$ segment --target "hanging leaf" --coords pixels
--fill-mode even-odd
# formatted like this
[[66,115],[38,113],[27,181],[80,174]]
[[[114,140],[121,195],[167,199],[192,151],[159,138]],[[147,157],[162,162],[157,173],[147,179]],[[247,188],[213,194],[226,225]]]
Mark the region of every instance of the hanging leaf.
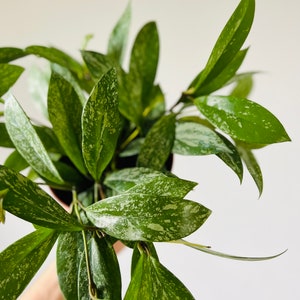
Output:
[[180,122],[176,124],[174,146],[173,144],[172,152],[177,154],[186,155],[205,155],[221,153],[229,153],[231,151],[215,131],[206,126],[199,123],[191,122]]
[[81,124],[82,104],[71,84],[69,83],[56,73],[52,73],[49,85],[48,96],[48,108],[49,118],[53,126],[53,130],[66,154],[81,173],[87,174],[87,172],[82,155],[81,146],[81,139],[82,135],[81,130]]
[[175,136],[175,114],[170,114],[162,117],[154,124],[146,136],[139,155],[137,162],[138,166],[143,167],[151,168],[157,170],[162,170],[172,150],[173,145]]
[[67,212],[51,197],[36,184],[22,175],[14,171],[3,166],[0,166],[0,191],[8,189],[8,192],[5,194],[3,202],[3,208],[18,217],[22,218],[22,219],[40,226],[66,231],[77,231],[82,229],[82,226],[78,223],[76,219]]
[[112,69],[103,76],[95,87],[90,97],[84,107],[82,117],[82,135],[83,133],[82,147],[83,155],[85,162],[87,168],[95,180],[99,181],[103,171],[109,163],[115,151],[117,141],[122,125],[118,107],[117,77],[115,69]]
[[260,105],[247,99],[230,96],[216,96],[212,95],[196,98],[194,101],[195,105],[204,116],[215,126],[235,139],[248,143],[261,144],[269,144],[289,141],[290,139],[280,121],[269,111]]
[[52,230],[40,227],[40,228],[19,240],[0,253],[1,268],[0,277],[0,288],[1,292],[0,297],[1,300],[12,299],[16,299],[21,293],[39,269],[47,257],[57,238],[57,233]]
[[124,300],[141,300],[139,299],[147,300],[160,299],[164,300],[173,299],[178,299],[193,300],[194,298],[187,288],[183,284],[177,277],[168,270],[155,258],[144,253],[142,253],[136,267],[129,286],[125,296]]
[[128,5],[115,26],[112,31],[109,38],[107,52],[109,56],[120,63],[120,65],[122,64],[128,38],[131,18],[131,5],[129,2]]
[[5,103],[5,113],[6,127],[11,139],[15,146],[18,151],[34,170],[44,178],[49,181],[55,183],[59,184],[63,184],[63,181],[52,162],[45,148],[27,116],[15,98],[10,94]]
[[6,64],[1,64],[0,62],[0,96],[4,95],[15,83],[22,73],[23,73],[24,69],[25,68],[16,65]]
[[136,241],[164,241],[171,240],[186,236],[192,233],[203,224],[210,214],[210,210],[198,203],[180,198],[175,198],[150,194],[131,193],[127,193],[105,199],[86,208],[86,212],[87,216],[93,224],[108,234],[121,240]]

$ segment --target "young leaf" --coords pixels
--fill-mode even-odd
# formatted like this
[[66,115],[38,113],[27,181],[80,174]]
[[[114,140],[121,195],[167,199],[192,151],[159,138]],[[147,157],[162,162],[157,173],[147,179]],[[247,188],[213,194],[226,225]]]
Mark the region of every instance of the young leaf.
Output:
[[49,118],[53,126],[53,130],[66,154],[81,173],[87,174],[87,172],[82,155],[81,146],[81,124],[82,104],[71,84],[69,83],[56,73],[52,73],[49,85],[48,94],[48,108]]
[[191,122],[180,122],[176,124],[174,146],[173,144],[172,152],[177,154],[186,155],[205,155],[221,153],[227,153],[231,151],[215,131],[199,123]]
[[132,241],[166,241],[175,239],[189,235],[197,229],[203,224],[210,214],[210,210],[198,203],[180,198],[175,198],[150,194],[132,193],[127,193],[105,199],[86,208],[86,212],[87,216],[93,224],[108,234],[118,239]]
[[14,171],[3,166],[0,166],[0,190],[8,190],[4,197],[3,204],[3,208],[16,216],[40,226],[51,228],[64,231],[77,231],[82,229],[82,227],[76,220],[76,219],[67,212],[51,197],[36,184],[22,175]]
[[195,105],[204,116],[215,126],[235,139],[248,143],[259,144],[269,144],[289,141],[290,139],[280,121],[269,111],[260,105],[247,99],[230,96],[218,96],[212,95],[196,98],[194,101]]
[[142,253],[140,257],[136,267],[129,286],[125,296],[124,300],[138,300],[142,299],[145,300],[160,299],[164,300],[173,299],[178,299],[193,300],[194,298],[187,288],[183,284],[180,280],[160,263],[156,258],[146,254]]
[[0,277],[0,291],[1,289],[0,298],[1,300],[12,299],[17,299],[17,298],[25,288],[35,274],[39,269],[51,250],[57,238],[57,233],[52,230],[40,227],[40,228],[19,240],[0,253],[1,268]]
[[95,87],[84,107],[82,117],[82,132],[83,136],[82,143],[82,149],[85,162],[87,168],[95,180],[99,181],[103,171],[107,166],[113,156],[117,141],[121,128],[121,120],[118,108],[117,77],[115,69],[112,69],[103,76]]
[[190,86],[196,95],[198,91],[203,86],[207,85],[213,79],[218,77],[223,70],[233,61],[246,39],[251,28],[254,16],[255,6],[255,0],[242,0],[228,21],[221,33],[214,47],[206,65],[203,71],[195,78]]
[[9,63],[9,62],[27,55],[24,51],[23,49],[12,47],[1,47],[0,50],[0,63]]
[[1,64],[0,62],[0,96],[4,95],[14,84],[20,76],[24,70],[24,68],[16,65],[6,64]]
[[130,3],[129,3],[115,26],[112,31],[109,38],[107,53],[112,58],[120,63],[120,65],[122,64],[125,50],[128,38],[130,24],[131,18],[131,7]]
[[23,157],[35,171],[43,177],[51,182],[59,184],[63,184],[63,181],[52,162],[46,150],[34,128],[27,116],[15,98],[10,94],[5,103],[5,113],[6,127],[11,139],[13,142],[16,148]]
[[175,123],[176,119],[174,114],[170,114],[162,117],[154,124],[146,136],[139,155],[137,162],[138,166],[142,167],[151,168],[157,170],[162,170],[172,150],[173,145],[175,136]]

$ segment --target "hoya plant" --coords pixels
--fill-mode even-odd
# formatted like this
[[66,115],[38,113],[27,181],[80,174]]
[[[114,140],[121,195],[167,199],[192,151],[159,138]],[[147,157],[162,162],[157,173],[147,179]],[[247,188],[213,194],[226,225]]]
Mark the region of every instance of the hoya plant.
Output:
[[[32,45],[24,49],[13,47],[0,48],[0,91],[1,101],[0,146],[12,149],[0,169],[0,222],[5,223],[5,211],[33,224],[33,231],[6,248],[0,255],[0,299],[16,299],[35,275],[53,247],[57,245],[57,270],[60,287],[65,299],[136,299],[195,299],[183,283],[160,262],[154,243],[179,243],[207,253],[235,259],[248,260],[268,259],[274,257],[239,257],[218,252],[186,238],[202,226],[211,213],[210,209],[189,198],[188,194],[197,184],[172,173],[173,155],[201,156],[214,154],[233,171],[242,183],[244,168],[252,175],[260,194],[263,189],[263,176],[253,151],[271,144],[290,140],[282,124],[271,112],[249,98],[254,72],[240,73],[239,69],[249,48],[242,48],[252,25],[255,8],[255,0],[241,0],[219,36],[204,67],[183,90],[179,99],[167,109],[163,89],[155,80],[159,57],[159,38],[156,24],[150,21],[138,32],[131,48],[128,66],[123,63],[132,13],[129,4],[110,34],[106,53],[82,49],[80,60],[75,59],[60,49],[38,45]],[[25,70],[21,62],[29,55],[49,63],[50,69],[42,69],[35,76],[32,99],[39,102],[45,122],[38,122],[27,115],[13,94],[13,87]],[[122,297],[121,273],[113,244],[120,241],[127,247],[132,248],[131,280]],[[64,202],[64,209],[58,202]]]

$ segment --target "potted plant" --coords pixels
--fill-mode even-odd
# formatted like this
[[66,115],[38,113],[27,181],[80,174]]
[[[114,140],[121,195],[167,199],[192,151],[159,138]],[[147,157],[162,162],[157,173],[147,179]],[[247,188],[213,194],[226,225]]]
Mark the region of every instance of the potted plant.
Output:
[[[57,269],[60,287],[66,299],[121,299],[121,276],[117,258],[113,245],[119,241],[133,249],[131,265],[133,276],[123,299],[193,299],[192,295],[180,280],[160,263],[154,242],[179,243],[207,253],[235,259],[248,260],[268,259],[278,256],[262,257],[239,257],[218,252],[206,246],[187,241],[186,237],[201,227],[211,213],[210,209],[188,198],[187,194],[197,185],[172,173],[173,155],[216,155],[242,180],[245,165],[253,178],[261,194],[263,188],[262,173],[253,153],[254,149],[291,140],[280,122],[268,109],[248,99],[252,84],[253,72],[243,73],[238,72],[248,50],[242,48],[252,25],[255,7],[255,0],[241,0],[220,35],[205,66],[182,93],[180,99],[167,109],[162,88],[155,82],[155,78],[159,55],[159,41],[156,23],[148,22],[138,33],[131,50],[128,69],[124,66],[123,59],[130,22],[130,6],[128,6],[111,33],[106,54],[82,49],[80,62],[57,48],[33,45],[23,49],[8,47],[0,49],[0,81],[1,111],[4,116],[0,125],[0,146],[13,149],[0,170],[0,221],[5,222],[5,210],[34,225],[34,231],[5,249],[0,255],[1,268],[0,281],[1,299],[16,299],[33,277],[57,241]],[[10,62],[30,55],[41,57],[50,63],[52,73],[41,71],[39,84],[47,86],[47,95],[38,95],[44,113],[51,125],[42,125],[29,118],[9,89],[14,85],[24,70],[23,66]],[[55,196],[70,207],[68,212],[55,200]],[[43,190],[45,185],[51,189],[52,195]],[[222,94],[226,85],[228,92]]]

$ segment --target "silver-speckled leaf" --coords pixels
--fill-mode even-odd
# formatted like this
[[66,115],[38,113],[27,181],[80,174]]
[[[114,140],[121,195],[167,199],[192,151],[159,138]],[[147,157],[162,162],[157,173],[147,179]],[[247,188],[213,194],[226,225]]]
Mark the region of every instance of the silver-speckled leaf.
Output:
[[0,62],[0,96],[4,95],[9,89],[17,80],[20,76],[24,70],[24,68],[16,65],[6,64],[1,64]]

